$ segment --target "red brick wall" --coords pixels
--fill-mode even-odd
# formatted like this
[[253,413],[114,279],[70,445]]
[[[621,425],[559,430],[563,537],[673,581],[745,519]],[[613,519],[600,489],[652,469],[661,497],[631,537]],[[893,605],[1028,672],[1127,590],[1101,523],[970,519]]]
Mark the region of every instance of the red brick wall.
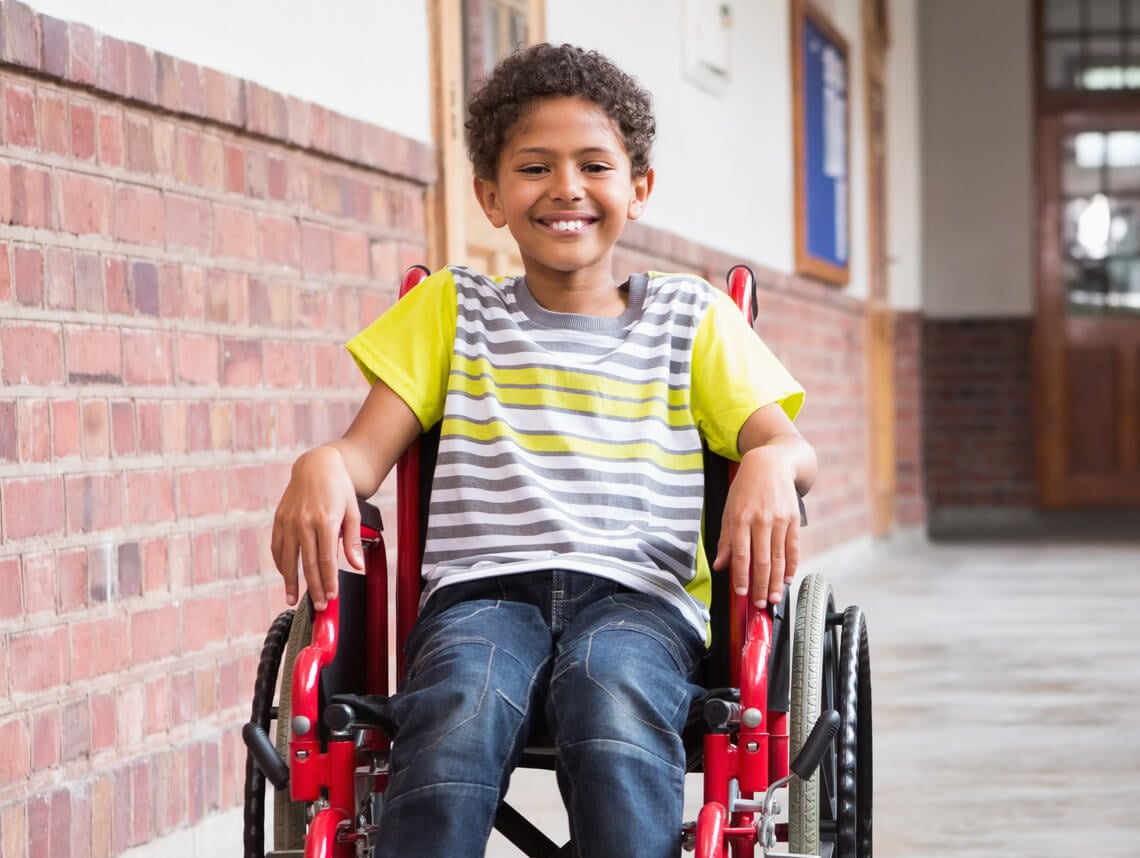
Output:
[[751,265],[760,287],[757,331],[807,390],[805,407],[796,425],[815,448],[820,460],[820,476],[807,501],[810,526],[804,532],[804,558],[870,532],[870,501],[867,489],[868,460],[867,373],[865,354],[865,304],[840,294],[834,288],[767,269],[747,259],[736,258],[634,222],[628,229],[618,250],[617,269],[623,272],[642,270],[690,271],[702,275],[715,284],[723,287],[727,271],[738,262]]
[[924,525],[927,515],[924,454],[923,445],[923,386],[922,381],[923,359],[922,317],[917,313],[897,313],[895,320],[895,352],[894,375],[895,410],[896,497],[895,520],[900,527],[912,527]]
[[267,555],[268,524],[291,462],[300,451],[343,430],[364,390],[342,342],[390,302],[402,267],[425,257],[424,189],[434,178],[431,148],[249,83],[5,3],[0,9],[0,492],[0,854],[5,858],[109,856],[238,803],[245,757],[236,728],[248,715],[257,651],[284,596]]
[[1031,409],[1031,318],[925,321],[922,334],[925,444],[928,501],[931,515],[954,508],[1001,507],[1033,508],[1036,504]]

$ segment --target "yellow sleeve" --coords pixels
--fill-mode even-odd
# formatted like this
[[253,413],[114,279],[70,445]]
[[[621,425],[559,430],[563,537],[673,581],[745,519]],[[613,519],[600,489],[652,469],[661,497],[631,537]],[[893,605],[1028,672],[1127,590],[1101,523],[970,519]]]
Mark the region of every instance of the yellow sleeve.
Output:
[[714,301],[701,320],[694,341],[692,360],[691,409],[701,434],[714,452],[735,461],[740,459],[737,443],[739,431],[747,420],[757,409],[778,402],[790,419],[795,419],[804,401],[804,390],[749,326],[731,298],[718,290],[714,290]]
[[371,385],[380,379],[397,394],[417,416],[425,431],[442,418],[456,328],[457,298],[455,282],[450,269],[443,268],[423,281],[347,343],[347,348]]

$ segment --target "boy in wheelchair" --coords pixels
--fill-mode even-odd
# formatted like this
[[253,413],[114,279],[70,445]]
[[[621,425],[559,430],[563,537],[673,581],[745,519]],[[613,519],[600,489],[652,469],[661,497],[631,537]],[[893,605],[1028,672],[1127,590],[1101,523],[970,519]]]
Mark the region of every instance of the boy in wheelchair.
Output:
[[612,251],[627,222],[641,217],[654,185],[650,156],[655,127],[649,94],[602,56],[569,46],[537,45],[505,58],[470,100],[467,136],[478,201],[492,225],[509,229],[524,262],[524,276],[495,279],[467,268],[449,267],[432,275],[348,344],[372,388],[345,435],[298,458],[274,519],[272,550],[291,605],[298,597],[297,562],[316,610],[336,595],[338,548],[357,569],[363,567],[357,498],[373,495],[404,450],[420,433],[440,423],[438,456],[431,489],[420,617],[407,642],[407,675],[392,703],[397,729],[380,827],[379,856],[473,856],[483,854],[500,798],[536,723],[549,732],[557,752],[557,776],[578,855],[674,856],[679,851],[685,757],[680,735],[695,694],[705,648],[710,571],[700,546],[703,490],[702,445],[741,463],[726,502],[715,566],[759,604],[778,601],[797,568],[799,500],[815,480],[816,456],[792,424],[804,392],[758,339],[728,297],[697,277],[651,273],[614,278]]

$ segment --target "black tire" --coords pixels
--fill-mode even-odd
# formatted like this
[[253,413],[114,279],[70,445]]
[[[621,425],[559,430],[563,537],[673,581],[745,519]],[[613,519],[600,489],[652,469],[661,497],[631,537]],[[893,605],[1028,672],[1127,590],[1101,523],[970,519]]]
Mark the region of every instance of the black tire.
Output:
[[836,738],[838,769],[837,855],[843,858],[872,858],[872,814],[873,782],[870,660],[867,628],[863,612],[855,605],[844,610],[839,662],[840,685],[839,696],[840,730]]
[[[289,610],[280,614],[273,622],[266,636],[261,652],[256,677],[250,720],[268,733],[273,716],[273,705],[281,659],[295,611]],[[266,778],[250,753],[247,753],[244,793],[244,824],[243,837],[245,858],[264,858],[265,850],[264,833]]]
[[[792,651],[792,689],[789,716],[790,738],[789,754],[792,758],[800,751],[822,711],[837,709],[839,686],[839,636],[834,621],[834,600],[830,584],[821,576],[809,573],[801,583],[796,604]],[[834,742],[824,754],[818,770],[807,781],[794,777],[789,786],[789,848],[791,852],[832,858],[836,856],[837,785],[838,777],[836,746]]]
[[[282,679],[278,706],[279,714],[276,725],[275,744],[279,753],[288,760],[291,714],[291,679],[296,658],[302,649],[310,644],[312,639],[313,611],[310,597],[306,593],[293,617],[288,636],[281,673]],[[273,822],[273,835],[274,849],[278,851],[303,850],[307,829],[307,808],[304,802],[294,802],[288,790],[275,791]]]

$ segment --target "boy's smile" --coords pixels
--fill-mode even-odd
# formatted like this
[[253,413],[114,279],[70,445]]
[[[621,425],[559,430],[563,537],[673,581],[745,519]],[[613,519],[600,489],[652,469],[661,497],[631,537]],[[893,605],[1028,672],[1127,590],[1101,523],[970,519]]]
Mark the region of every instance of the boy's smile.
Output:
[[624,306],[613,288],[612,251],[628,220],[639,218],[652,187],[652,171],[642,177],[631,176],[631,163],[612,119],[592,101],[579,97],[558,96],[541,99],[525,112],[510,132],[500,154],[496,180],[475,179],[475,192],[490,222],[497,227],[507,226],[518,244],[524,263],[528,286],[539,303],[554,311],[617,315]]

